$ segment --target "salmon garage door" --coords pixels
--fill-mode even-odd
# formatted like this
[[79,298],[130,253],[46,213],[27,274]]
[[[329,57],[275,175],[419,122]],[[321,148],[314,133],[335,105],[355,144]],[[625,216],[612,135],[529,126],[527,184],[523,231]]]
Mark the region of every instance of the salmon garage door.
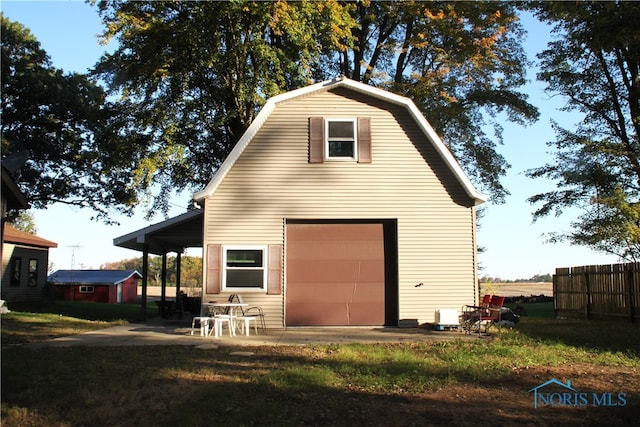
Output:
[[384,238],[383,223],[324,223],[302,224],[294,223],[287,225],[286,256],[286,322],[287,326],[312,326],[383,325],[385,320],[385,304]]

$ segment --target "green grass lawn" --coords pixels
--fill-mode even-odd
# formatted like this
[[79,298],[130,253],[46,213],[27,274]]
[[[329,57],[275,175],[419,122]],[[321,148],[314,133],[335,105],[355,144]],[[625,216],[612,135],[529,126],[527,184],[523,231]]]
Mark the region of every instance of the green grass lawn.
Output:
[[[140,304],[112,304],[89,302],[56,300],[37,304],[29,303],[12,303],[10,307],[11,311],[37,313],[44,313],[55,314],[72,317],[79,319],[98,321],[104,321],[125,320],[130,322],[134,322],[140,320],[141,307]],[[158,312],[155,305],[152,306],[147,304],[147,312],[154,315]]]
[[524,308],[526,313],[528,317],[543,318],[554,318],[555,316],[553,302],[546,302],[542,303],[516,304],[505,304],[505,306],[511,308],[509,309],[515,310],[518,305],[520,305]]
[[12,304],[10,313],[2,315],[1,341],[3,346],[27,343],[75,334],[136,321],[140,318],[140,304],[110,304],[68,301],[50,301],[37,304]]
[[[241,348],[227,347],[204,349],[187,346],[28,348],[19,345],[2,348],[2,426],[46,425],[51,426],[156,426],[263,425],[283,426],[316,425],[339,426],[366,425],[553,425],[632,425],[636,422],[640,397],[640,344],[637,339],[640,327],[634,324],[561,320],[533,315],[541,307],[527,308],[528,317],[523,317],[517,328],[489,338],[441,342],[363,345],[271,346],[246,348],[252,355],[234,355]],[[530,389],[552,378],[565,381],[570,379],[577,389],[597,393],[625,393],[628,404],[623,407],[549,407],[534,409]]]

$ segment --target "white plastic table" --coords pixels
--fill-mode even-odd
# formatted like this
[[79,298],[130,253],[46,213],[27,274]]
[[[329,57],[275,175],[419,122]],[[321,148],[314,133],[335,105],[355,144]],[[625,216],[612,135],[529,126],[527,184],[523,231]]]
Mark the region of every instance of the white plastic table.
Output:
[[236,303],[224,302],[222,303],[206,303],[207,306],[213,307],[226,308],[230,308],[228,313],[231,319],[230,326],[233,330],[233,335],[235,335],[236,322],[234,321],[237,317],[236,313],[238,308],[245,308],[250,305],[246,303]]

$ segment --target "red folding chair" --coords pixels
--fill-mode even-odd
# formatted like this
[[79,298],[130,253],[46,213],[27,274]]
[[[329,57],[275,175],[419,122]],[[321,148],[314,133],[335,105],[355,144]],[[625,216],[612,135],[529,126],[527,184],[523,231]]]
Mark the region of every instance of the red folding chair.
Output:
[[474,332],[477,330],[478,334],[482,334],[483,328],[485,334],[489,334],[489,330],[492,325],[497,325],[500,332],[501,332],[500,324],[502,308],[505,298],[504,296],[494,296],[491,297],[488,307],[479,309],[469,315],[468,319],[464,322],[463,327],[468,333]]
[[485,294],[480,305],[464,305],[461,310],[460,323],[463,327],[472,319],[477,319],[479,316],[479,312],[486,311],[489,307],[491,300],[492,296],[489,294]]

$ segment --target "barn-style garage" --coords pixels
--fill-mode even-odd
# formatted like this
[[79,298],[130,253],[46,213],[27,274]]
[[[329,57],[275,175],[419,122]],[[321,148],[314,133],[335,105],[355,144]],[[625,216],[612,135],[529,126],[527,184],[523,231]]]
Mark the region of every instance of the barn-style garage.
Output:
[[399,326],[405,320],[432,322],[436,308],[456,308],[474,300],[477,284],[475,228],[475,207],[486,198],[474,188],[446,146],[409,99],[343,78],[284,93],[269,100],[209,183],[194,199],[203,209],[203,253],[206,267],[203,276],[203,300],[220,300],[232,293],[241,294],[245,302],[263,307],[268,327],[315,326]]
[[225,301],[231,293],[241,295],[245,303],[262,307],[268,328],[304,326],[388,326],[432,322],[436,309],[461,307],[477,298],[476,207],[487,198],[474,187],[446,146],[410,99],[341,77],[270,98],[205,188],[192,197],[202,211],[203,301]]

